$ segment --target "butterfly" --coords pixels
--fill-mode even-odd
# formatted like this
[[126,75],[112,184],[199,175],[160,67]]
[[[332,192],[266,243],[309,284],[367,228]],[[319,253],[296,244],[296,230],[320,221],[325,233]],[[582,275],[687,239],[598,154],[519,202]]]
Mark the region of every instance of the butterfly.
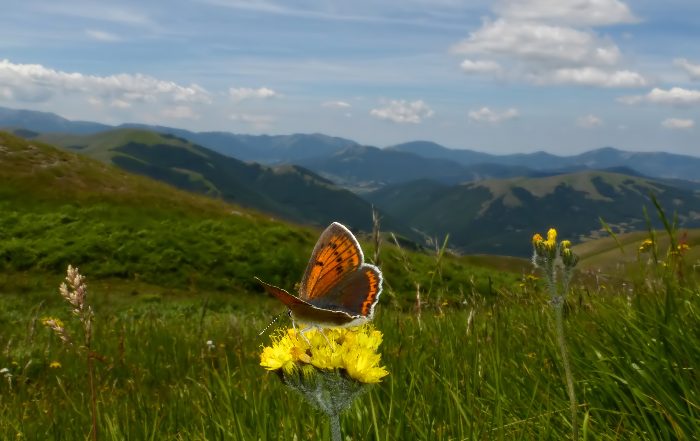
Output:
[[314,248],[300,285],[298,298],[283,289],[264,282],[256,278],[264,286],[265,290],[283,302],[289,309],[293,322],[297,320],[313,327],[345,327],[356,326],[372,319],[375,308],[382,290],[382,273],[378,267],[365,263],[363,253],[357,240],[349,230],[340,223],[334,222],[323,231]]

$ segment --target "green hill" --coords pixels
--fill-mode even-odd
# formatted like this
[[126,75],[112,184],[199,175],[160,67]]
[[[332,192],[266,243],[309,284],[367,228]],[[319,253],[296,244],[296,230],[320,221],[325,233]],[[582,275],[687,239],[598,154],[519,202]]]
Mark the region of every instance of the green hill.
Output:
[[[241,161],[212,151],[175,136],[138,129],[117,129],[90,135],[45,134],[36,138],[115,165],[125,170],[163,181],[182,189],[212,196],[247,207],[267,212],[294,222],[319,226],[338,220],[353,228],[367,231],[371,230],[371,206],[365,200],[306,169],[296,166],[285,166],[271,167]],[[385,221],[386,228],[407,235],[411,234],[409,230],[388,216]]]
[[654,193],[668,213],[676,212],[682,227],[700,226],[700,193],[675,187],[657,181],[616,173],[596,171],[586,171],[539,178],[520,178],[484,181],[455,186],[421,182],[386,187],[369,195],[368,199],[388,212],[429,235],[443,236],[449,232],[452,244],[467,253],[487,253],[526,256],[531,252],[529,240],[535,231],[544,231],[550,227],[557,227],[562,235],[578,242],[601,236],[599,217],[604,218],[618,233],[644,229],[643,206],[651,207],[648,195]]
[[[148,178],[132,174],[108,164],[35,141],[28,141],[0,131],[0,269],[5,275],[0,282],[0,291],[7,275],[27,271],[44,275],[63,273],[68,264],[76,265],[93,280],[114,279],[140,282],[165,287],[194,290],[219,290],[232,293],[261,289],[254,281],[255,276],[270,282],[291,288],[300,279],[319,231],[275,220],[266,215],[223,201],[180,190]],[[428,254],[398,249],[385,243],[381,257],[388,290],[398,293],[413,293],[415,282],[428,287],[436,258]],[[466,287],[487,290],[489,278],[499,287],[513,282],[519,274],[494,271],[492,264],[480,266],[469,264],[461,258],[449,256],[443,261],[441,274],[445,279],[444,291],[456,297]]]

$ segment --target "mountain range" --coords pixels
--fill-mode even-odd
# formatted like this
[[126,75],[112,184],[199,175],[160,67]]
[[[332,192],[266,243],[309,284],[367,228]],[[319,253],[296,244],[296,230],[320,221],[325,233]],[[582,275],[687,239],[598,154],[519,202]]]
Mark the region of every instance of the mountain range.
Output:
[[[371,206],[369,202],[302,167],[294,165],[267,166],[255,163],[248,163],[218,153],[172,135],[131,128],[119,128],[89,135],[46,133],[33,135],[31,139],[58,146],[117,166],[124,170],[165,182],[182,189],[204,194],[272,214],[292,222],[321,226],[326,225],[335,220],[341,220],[351,227],[371,231]],[[410,236],[410,230],[386,215],[387,227]]]
[[700,226],[700,158],[664,153],[643,153],[604,148],[573,156],[558,156],[543,152],[502,156],[468,150],[453,150],[424,140],[382,148],[363,146],[350,140],[318,134],[266,136],[240,135],[223,132],[196,133],[180,129],[132,124],[116,128],[89,122],[73,122],[52,114],[0,109],[0,127],[9,127],[19,136],[35,139],[111,163],[127,171],[148,176],[181,188],[240,204],[298,223],[324,225],[335,219],[362,230],[370,230],[371,204],[379,208],[383,218],[383,228],[419,242],[421,238],[450,236],[450,246],[461,252],[529,255],[531,234],[554,226],[578,242],[600,235],[600,216],[619,233],[644,228],[643,206],[650,208],[649,195],[654,194],[668,213],[676,213],[681,227]]
[[700,227],[700,192],[677,187],[655,180],[606,171],[586,171],[535,178],[520,178],[488,180],[449,186],[432,181],[418,181],[386,187],[368,194],[366,198],[382,209],[419,230],[438,237],[450,236],[450,243],[457,245],[462,252],[518,255],[522,257],[531,253],[530,239],[535,232],[545,232],[548,227],[556,227],[564,236],[579,242],[601,237],[601,218],[618,233],[646,229],[646,221],[642,207],[647,206],[650,213],[655,213],[648,197],[653,194],[667,213],[675,213],[680,227]]

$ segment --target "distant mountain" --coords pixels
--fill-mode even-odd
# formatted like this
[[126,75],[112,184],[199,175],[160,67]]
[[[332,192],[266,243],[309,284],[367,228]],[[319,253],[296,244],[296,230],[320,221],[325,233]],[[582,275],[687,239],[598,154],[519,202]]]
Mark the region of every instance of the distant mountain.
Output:
[[135,124],[125,124],[119,127],[139,128],[174,135],[226,155],[245,161],[251,161],[266,164],[295,163],[312,158],[330,156],[347,147],[358,146],[357,142],[337,137],[333,137],[321,134],[263,135],[244,135],[225,132],[195,132],[167,127]]
[[606,147],[571,157],[572,162],[583,164],[592,169],[619,166],[623,165],[638,171],[647,176],[696,181],[700,181],[700,157],[660,152],[627,152],[610,147]]
[[[115,165],[125,170],[166,182],[179,188],[218,197],[224,200],[277,215],[285,219],[307,224],[323,226],[335,220],[343,222],[353,227],[367,231],[371,231],[371,205],[348,190],[337,187],[331,182],[310,171],[298,166],[286,166],[270,167],[257,164],[249,164],[215,152],[173,135],[163,134],[137,129],[116,129],[92,135],[43,134],[36,139],[87,155]],[[387,216],[385,222],[387,229],[405,233],[410,231]]]
[[322,157],[299,161],[302,165],[344,186],[356,189],[376,189],[388,184],[393,184],[422,179],[429,179],[449,184],[492,178],[520,176],[529,176],[536,172],[524,167],[498,165],[500,164],[481,164],[465,166],[449,159],[427,158],[411,153],[367,146],[353,146],[342,150],[329,157]]
[[486,153],[465,149],[451,149],[430,141],[413,141],[387,147],[385,150],[404,152],[409,153],[428,158],[434,158],[445,159],[467,165],[472,165],[482,163],[498,163],[494,160],[497,156]]
[[[415,141],[387,147],[381,150],[391,153],[407,153],[430,159],[438,159],[473,168],[459,173],[454,164],[442,163],[446,166],[444,178],[437,176],[430,170],[436,163],[426,163],[426,172],[413,175],[410,179],[437,179],[449,182],[478,179],[515,176],[537,176],[539,171],[546,175],[585,169],[594,170],[622,167],[631,168],[644,175],[655,178],[676,179],[678,185],[687,186],[684,181],[700,182],[700,157],[658,152],[630,152],[606,147],[571,156],[559,156],[544,152],[503,155],[497,155],[465,149],[451,149],[430,141]],[[176,136],[220,153],[245,161],[251,161],[266,164],[292,164],[305,165],[324,175],[342,180],[349,186],[358,185],[361,189],[369,181],[391,183],[406,182],[405,173],[394,171],[398,162],[384,170],[394,175],[386,178],[379,178],[369,170],[377,164],[373,160],[382,159],[368,148],[363,152],[372,158],[359,173],[352,171],[341,173],[336,172],[339,160],[348,164],[361,162],[357,152],[361,146],[352,140],[319,134],[265,135],[243,135],[224,132],[195,132],[169,127],[138,124],[123,124],[121,128],[140,128]],[[51,113],[0,108],[0,128],[23,129],[39,133],[56,132],[78,134],[92,134],[114,127],[92,122],[71,121]],[[401,156],[395,156],[396,160],[402,161]]]
[[543,151],[524,154],[494,155],[467,150],[457,149],[450,149],[434,143],[421,141],[395,145],[387,148],[389,150],[413,153],[428,158],[448,159],[466,165],[484,162],[523,167],[541,171],[554,170],[563,170],[573,168],[596,170],[618,167],[624,167],[635,170],[644,175],[656,178],[664,178],[696,181],[700,181],[700,157],[659,152],[627,152],[610,147],[606,147],[571,156],[557,156]]
[[[245,135],[226,132],[195,132],[171,127],[133,123],[123,124],[117,127],[93,122],[72,121],[51,113],[0,107],[0,128],[11,129],[23,129],[41,133],[92,134],[116,128],[131,128],[142,129],[176,136],[220,153],[245,161],[250,161],[269,164],[294,163],[304,159],[331,155],[345,148],[359,145],[355,142],[347,139],[320,134],[264,135]],[[25,138],[31,137],[24,133]]]
[[10,109],[11,108],[0,107],[0,128],[10,129],[19,128],[41,133],[46,132],[64,132],[84,134],[94,133],[111,128],[110,126],[94,122],[76,121],[71,121],[52,113],[35,111]]
[[429,235],[442,237],[449,233],[451,245],[469,253],[488,253],[526,256],[531,252],[530,239],[533,233],[546,231],[550,227],[557,227],[564,236],[579,241],[600,235],[599,216],[620,232],[631,231],[645,228],[642,206],[647,206],[649,211],[654,212],[649,200],[649,193],[654,193],[669,215],[676,211],[681,227],[700,226],[700,192],[674,187],[658,181],[616,173],[596,171],[584,171],[538,178],[520,178],[483,181],[460,185],[449,186],[434,182],[420,181],[384,187],[365,197],[387,212]]

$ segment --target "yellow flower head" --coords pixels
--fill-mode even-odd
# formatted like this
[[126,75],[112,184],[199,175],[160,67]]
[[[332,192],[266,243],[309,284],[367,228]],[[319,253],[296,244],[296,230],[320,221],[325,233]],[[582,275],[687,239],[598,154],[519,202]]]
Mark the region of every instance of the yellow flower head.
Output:
[[568,240],[564,240],[562,241],[561,242],[561,247],[565,249],[566,249],[570,248],[571,244],[572,243]]
[[650,239],[645,239],[641,244],[639,247],[639,252],[641,253],[648,252],[651,248],[653,244],[653,241]]
[[300,370],[307,375],[314,368],[321,371],[343,370],[354,380],[364,383],[375,383],[388,374],[385,368],[380,366],[381,356],[377,350],[382,341],[382,333],[374,328],[370,323],[356,328],[336,328],[319,330],[315,328],[305,332],[303,338],[296,329],[289,329],[275,337],[271,346],[264,347],[260,357],[260,365],[266,369],[272,371],[282,370],[286,373],[290,373],[296,370]]
[[49,367],[53,369],[57,369],[62,367],[61,363],[58,361],[52,361],[49,365]]
[[533,235],[532,240],[533,245],[535,245],[543,241],[543,237],[538,233],[537,233]]
[[548,231],[547,235],[547,239],[548,240],[544,241],[544,246],[550,251],[554,251],[556,247],[556,243],[557,233],[555,229],[551,227]]

